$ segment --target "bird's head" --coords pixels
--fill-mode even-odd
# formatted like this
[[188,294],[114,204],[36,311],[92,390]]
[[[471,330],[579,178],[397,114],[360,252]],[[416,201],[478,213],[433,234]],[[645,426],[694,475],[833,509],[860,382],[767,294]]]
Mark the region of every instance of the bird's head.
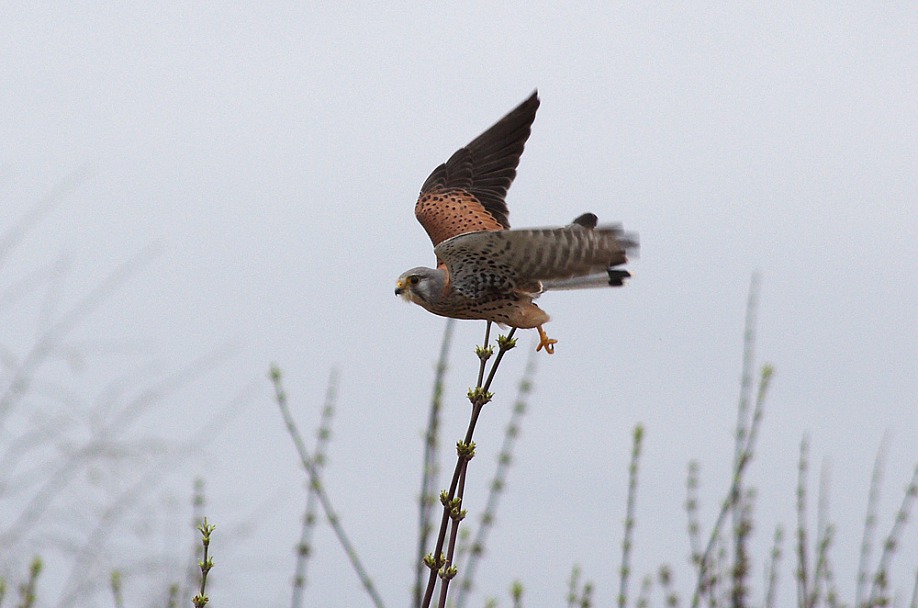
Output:
[[395,295],[401,296],[406,301],[413,302],[427,309],[444,288],[445,277],[443,271],[422,267],[417,267],[403,273],[396,282]]

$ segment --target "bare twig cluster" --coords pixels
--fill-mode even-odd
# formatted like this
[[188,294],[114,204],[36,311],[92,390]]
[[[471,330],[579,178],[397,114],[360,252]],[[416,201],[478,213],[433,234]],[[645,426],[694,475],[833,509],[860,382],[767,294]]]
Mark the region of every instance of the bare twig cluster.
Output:
[[476,571],[483,555],[489,532],[494,526],[500,496],[506,486],[509,470],[513,457],[513,449],[519,436],[521,420],[527,409],[528,399],[533,387],[533,380],[537,351],[531,349],[528,360],[518,387],[518,393],[513,406],[511,416],[507,424],[498,458],[497,468],[490,484],[488,494],[479,525],[470,544],[466,545],[464,553],[465,561],[462,569],[462,580],[456,600],[456,608],[463,608],[471,592]]
[[495,349],[489,345],[491,325],[489,321],[486,326],[484,342],[476,351],[480,362],[477,385],[467,394],[471,405],[471,414],[465,437],[457,443],[457,461],[449,488],[439,494],[443,511],[434,551],[425,555],[424,562],[430,571],[421,606],[427,608],[431,605],[438,579],[440,583],[438,607],[445,608],[450,583],[459,571],[454,562],[459,527],[466,514],[462,504],[468,464],[475,454],[474,431],[483,408],[492,398],[490,387],[504,355],[516,345],[513,328],[507,336],[500,336],[497,341],[498,347],[497,356],[488,371],[487,365]]
[[436,368],[427,427],[424,438],[424,453],[421,491],[419,499],[419,529],[415,571],[414,594],[413,606],[420,606],[422,598],[424,574],[426,570],[424,559],[430,536],[433,531],[432,521],[434,508],[437,501],[435,486],[440,468],[438,458],[440,420],[445,380],[452,337],[456,320],[448,319],[445,325],[439,356]]
[[572,569],[568,584],[567,604],[568,608],[589,608],[592,604],[592,596],[594,587],[591,581],[585,581],[581,582],[581,570],[580,566],[575,564]]
[[[619,608],[625,608],[628,604],[628,584],[631,573],[631,556],[633,548],[633,537],[636,518],[636,501],[639,465],[643,440],[644,430],[642,425],[638,425],[634,428],[631,458],[629,465],[629,479],[626,506],[621,564],[619,572],[619,583],[618,604]],[[649,584],[642,584],[642,596],[645,589],[649,592]]]
[[[697,465],[690,465],[688,486],[689,494],[686,504],[689,518],[689,535],[692,548],[692,560],[698,573],[690,606],[696,608],[706,597],[710,606],[719,605],[723,584],[730,583],[726,590],[731,606],[743,606],[747,604],[747,582],[750,572],[748,543],[752,528],[751,508],[754,492],[744,486],[744,474],[752,459],[768,390],[774,369],[768,364],[762,368],[754,403],[752,399],[752,370],[754,358],[755,327],[758,299],[758,277],[754,275],[747,304],[744,338],[741,390],[735,436],[734,459],[731,483],[703,552],[700,548],[700,526],[697,514],[697,498],[698,474]],[[732,518],[732,565],[727,567],[728,553],[723,531],[728,516]]]
[[[215,430],[232,418],[224,410],[214,417],[221,422],[205,426],[192,440],[182,443],[138,423],[182,388],[200,380],[202,373],[225,359],[227,348],[211,353],[173,372],[148,359],[108,379],[95,395],[82,394],[69,381],[93,362],[94,356],[130,353],[149,356],[135,344],[102,338],[76,338],[79,330],[156,257],[157,246],[145,246],[70,302],[65,291],[74,264],[63,254],[50,263],[18,273],[11,262],[16,249],[27,245],[27,236],[88,174],[84,166],[65,178],[19,218],[11,218],[0,230],[0,314],[4,319],[0,336],[0,510],[4,515],[0,528],[0,555],[4,572],[24,569],[38,547],[46,564],[67,564],[67,569],[54,573],[63,583],[42,598],[42,605],[70,606],[97,603],[100,595],[111,594],[117,606],[132,579],[155,579],[175,562],[149,554],[138,554],[136,541],[151,532],[122,525],[138,504],[159,502],[154,495],[167,476],[188,462],[188,454],[209,442]],[[36,326],[35,336],[23,343],[12,328]]]
[[[299,608],[303,605],[308,561],[313,554],[312,537],[317,517],[316,513],[318,501],[318,488],[311,480],[307,484],[306,506],[303,518],[300,538],[296,549],[297,557],[293,581],[291,608]],[[331,434],[331,422],[334,415],[338,385],[338,375],[337,370],[333,370],[330,376],[321,415],[313,458],[317,472],[321,472],[326,462],[326,450]]]
[[358,552],[346,533],[321,481],[319,469],[302,436],[289,409],[286,392],[282,384],[282,373],[278,366],[272,365],[269,375],[275,389],[275,398],[302,465],[309,478],[309,482],[338,541],[344,550],[363,587],[377,608],[381,608],[384,604],[359,556]]
[[[890,605],[891,601],[889,585],[889,569],[894,555],[899,546],[899,542],[911,512],[912,507],[918,492],[918,465],[916,465],[905,491],[899,508],[896,513],[893,524],[883,543],[883,547],[878,564],[871,578],[870,591],[863,608],[875,608]],[[914,589],[912,595],[912,605],[918,595],[918,589]],[[918,578],[915,583],[918,588]]]

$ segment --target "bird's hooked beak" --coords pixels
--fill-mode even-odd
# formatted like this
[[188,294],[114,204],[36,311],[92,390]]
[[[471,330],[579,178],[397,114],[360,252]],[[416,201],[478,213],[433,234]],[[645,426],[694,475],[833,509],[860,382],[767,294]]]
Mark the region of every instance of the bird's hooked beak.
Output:
[[396,286],[394,291],[396,296],[400,296],[405,299],[408,299],[409,295],[409,290],[407,289],[406,280],[400,279],[396,281]]

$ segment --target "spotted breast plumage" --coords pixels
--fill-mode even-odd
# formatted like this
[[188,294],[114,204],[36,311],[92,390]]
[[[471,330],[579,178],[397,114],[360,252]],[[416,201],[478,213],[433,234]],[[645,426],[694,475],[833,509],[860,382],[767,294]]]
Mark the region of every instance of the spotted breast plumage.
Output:
[[624,233],[619,225],[598,225],[595,214],[585,213],[566,226],[553,228],[510,229],[506,195],[513,180],[539,104],[538,93],[534,94],[468,145],[460,149],[432,172],[423,185],[415,209],[416,217],[431,238],[437,260],[436,269],[420,267],[406,271],[397,280],[395,293],[437,315],[453,318],[487,320],[522,329],[537,328],[541,340],[536,348],[553,354],[556,341],[548,337],[542,327],[550,318],[533,300],[545,291],[622,285],[630,272],[619,268],[638,247],[636,235]]

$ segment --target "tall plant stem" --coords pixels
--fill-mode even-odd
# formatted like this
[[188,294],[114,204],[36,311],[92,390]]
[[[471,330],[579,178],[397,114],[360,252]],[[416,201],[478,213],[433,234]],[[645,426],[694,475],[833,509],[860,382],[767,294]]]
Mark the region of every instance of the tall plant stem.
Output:
[[[296,550],[297,557],[294,573],[291,601],[291,608],[301,608],[304,603],[307,567],[308,561],[312,554],[312,538],[316,517],[315,513],[317,500],[316,489],[310,482],[307,486],[307,496],[300,537]],[[322,410],[316,445],[312,459],[319,474],[324,466],[326,449],[331,435],[331,422],[334,412],[337,397],[338,383],[338,369],[333,369],[329,377],[324,403]]]
[[415,608],[419,608],[422,600],[422,582],[425,565],[424,560],[425,551],[432,529],[431,521],[434,502],[434,485],[439,469],[437,450],[439,439],[439,423],[442,406],[442,397],[448,357],[455,320],[449,318],[446,323],[437,365],[427,427],[425,434],[424,453],[421,493],[419,499],[419,525],[413,605]]
[[533,350],[530,354],[521,380],[512,413],[506,429],[498,460],[498,465],[486,500],[481,522],[463,562],[463,581],[455,600],[455,608],[463,608],[471,590],[475,573],[483,552],[489,532],[494,523],[500,495],[506,484],[506,480],[512,457],[513,447],[519,434],[520,421],[527,407],[528,396],[532,389],[532,378],[535,372],[537,351]]
[[[468,397],[472,405],[469,423],[464,439],[457,444],[457,461],[449,488],[440,495],[443,512],[434,552],[425,556],[424,561],[430,571],[427,585],[421,605],[424,608],[430,607],[438,576],[443,580],[444,589],[448,589],[448,581],[456,574],[456,569],[443,554],[443,550],[451,517],[454,522],[453,530],[457,535],[459,522],[462,516],[460,487],[464,488],[464,477],[468,461],[474,456],[474,444],[472,440],[477,422],[483,408],[492,398],[489,389],[498,368],[506,352],[515,346],[514,334],[517,329],[512,328],[507,336],[498,338],[498,353],[484,382],[487,361],[493,353],[493,348],[487,345],[490,337],[491,321],[486,325],[484,345],[476,349],[480,362],[477,386],[469,391]],[[441,601],[445,602],[445,590],[441,595]],[[451,539],[451,545],[454,550],[455,536]]]
[[309,452],[290,411],[287,401],[286,393],[281,382],[281,372],[279,368],[273,365],[270,372],[270,377],[275,390],[275,399],[278,405],[288,431],[294,443],[302,464],[308,475],[316,496],[338,540],[345,552],[363,586],[377,608],[382,608],[384,604],[367,571],[360,560],[356,549],[345,532],[326,492],[322,484],[316,464]]
[[[733,472],[731,486],[721,508],[705,549],[697,563],[698,573],[696,584],[692,599],[691,606],[697,608],[703,596],[710,593],[708,586],[708,571],[714,548],[717,542],[728,515],[734,515],[734,531],[739,529],[740,514],[744,472],[752,458],[763,411],[764,403],[774,370],[769,364],[762,367],[755,402],[750,416],[749,410],[751,387],[751,379],[747,381],[746,376],[752,374],[746,370],[751,369],[755,338],[754,328],[758,301],[758,277],[754,275],[750,288],[745,321],[743,375],[737,427]],[[735,549],[743,539],[739,534],[735,540]]]

